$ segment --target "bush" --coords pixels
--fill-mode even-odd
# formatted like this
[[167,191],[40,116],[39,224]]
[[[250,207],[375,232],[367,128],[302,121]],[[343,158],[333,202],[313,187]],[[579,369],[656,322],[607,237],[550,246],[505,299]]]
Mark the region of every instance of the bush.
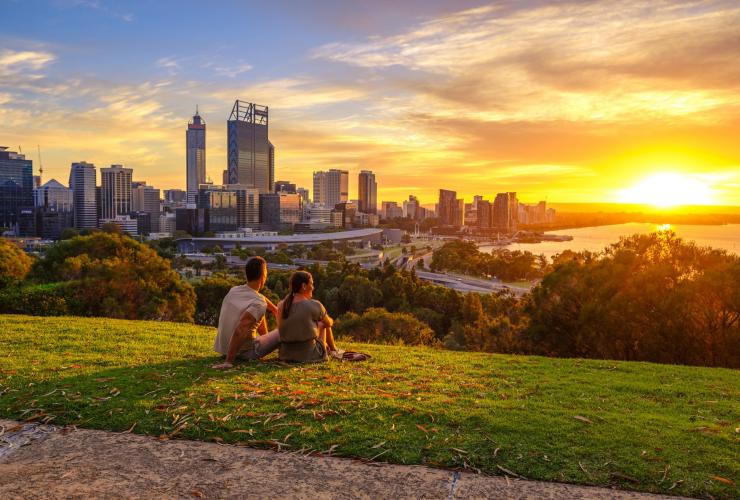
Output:
[[6,239],[0,237],[0,288],[4,287],[16,282],[22,281],[26,276],[30,270],[32,265],[32,259],[21,249]]
[[381,308],[370,308],[361,315],[349,313],[342,317],[336,324],[334,330],[338,337],[349,337],[358,342],[381,343],[402,343],[406,345],[436,345],[434,333],[427,325],[408,313],[391,313]]
[[21,314],[40,316],[58,316],[76,313],[70,309],[66,296],[70,293],[69,286],[65,283],[52,283],[54,284],[34,285],[19,287],[8,287],[0,293],[0,313]]
[[56,283],[65,282],[65,299],[68,304],[73,300],[75,314],[130,319],[144,319],[192,322],[195,308],[195,295],[191,286],[182,280],[171,267],[170,262],[158,256],[154,250],[126,236],[112,233],[96,232],[86,236],[81,236],[59,242],[48,250],[44,258],[36,262],[29,276],[34,283]]

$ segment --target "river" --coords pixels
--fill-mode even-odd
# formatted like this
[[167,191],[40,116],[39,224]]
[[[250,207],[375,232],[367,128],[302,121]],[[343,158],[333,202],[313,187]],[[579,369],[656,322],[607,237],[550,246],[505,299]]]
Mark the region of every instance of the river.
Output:
[[644,234],[657,231],[668,227],[680,237],[686,240],[691,240],[702,246],[708,246],[727,250],[736,254],[740,254],[740,224],[716,225],[659,225],[647,223],[629,223],[622,224],[552,231],[546,234],[563,235],[569,235],[573,237],[572,241],[555,242],[547,241],[532,244],[522,243],[511,244],[504,247],[481,246],[479,250],[488,252],[495,248],[503,248],[513,250],[529,251],[537,255],[542,254],[549,257],[568,249],[575,251],[589,250],[595,252],[600,251],[610,244],[618,242],[620,237],[639,233]]

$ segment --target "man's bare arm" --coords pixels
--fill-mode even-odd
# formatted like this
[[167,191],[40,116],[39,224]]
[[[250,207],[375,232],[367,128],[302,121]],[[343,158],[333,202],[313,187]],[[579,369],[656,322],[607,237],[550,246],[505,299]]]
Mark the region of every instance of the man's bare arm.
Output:
[[225,363],[215,365],[211,368],[222,369],[231,368],[236,357],[239,352],[248,338],[250,333],[255,327],[256,320],[249,312],[245,312],[241,318],[230,341]]
[[267,311],[271,312],[276,318],[278,314],[278,310],[274,303],[272,303],[270,299],[269,299],[263,295],[264,298],[266,302],[266,307]]

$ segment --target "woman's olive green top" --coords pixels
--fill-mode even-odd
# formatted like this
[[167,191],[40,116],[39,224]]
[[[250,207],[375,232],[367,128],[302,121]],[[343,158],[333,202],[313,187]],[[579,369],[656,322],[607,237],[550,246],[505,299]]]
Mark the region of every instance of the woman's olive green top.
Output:
[[326,310],[319,301],[310,299],[293,302],[290,308],[288,318],[281,318],[281,323],[279,329],[280,341],[279,360],[293,362],[315,362],[327,360],[327,355],[322,342],[318,340],[319,334],[317,323],[326,316]]

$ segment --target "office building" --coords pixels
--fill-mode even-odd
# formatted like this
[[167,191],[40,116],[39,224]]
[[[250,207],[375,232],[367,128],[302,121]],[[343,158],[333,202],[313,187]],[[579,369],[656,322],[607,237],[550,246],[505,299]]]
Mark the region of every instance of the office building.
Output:
[[308,220],[312,222],[323,223],[329,224],[331,222],[332,212],[333,209],[319,204],[314,203],[313,205],[309,206],[306,211]]
[[477,223],[479,228],[485,231],[491,229],[492,225],[493,217],[493,208],[491,202],[486,200],[481,200],[477,202]]
[[178,208],[175,212],[175,227],[176,231],[182,231],[192,236],[199,236],[206,232],[210,231],[206,209],[198,208]]
[[[26,159],[24,155],[9,150],[5,147],[0,147],[0,226],[13,229],[14,231],[18,230],[18,219],[21,209],[33,209],[34,205],[33,192],[33,182],[32,161]],[[18,231],[18,235],[31,236],[34,234],[24,234]]]
[[397,202],[393,201],[383,201],[381,204],[381,217],[388,219],[400,218],[404,216],[403,208],[398,206]]
[[235,231],[238,227],[238,196],[236,192],[220,186],[216,187],[200,187],[197,203],[198,208],[205,209],[205,213],[208,220],[207,224],[210,231],[214,232],[219,231]]
[[274,147],[269,140],[268,131],[268,107],[236,100],[227,124],[228,178],[228,184],[237,184],[250,188],[255,188],[260,193],[269,193],[273,191],[274,177]]
[[168,203],[187,203],[187,195],[186,191],[179,189],[164,190],[164,201]]
[[81,162],[72,163],[70,171],[69,185],[73,195],[73,215],[74,227],[79,230],[98,228],[99,208],[98,190],[96,187],[96,167],[92,164],[83,161]]
[[73,190],[63,185],[54,179],[52,179],[36,189],[36,195],[35,206],[38,208],[51,209],[62,212],[73,212]]
[[36,189],[35,193],[36,217],[36,234],[44,239],[57,240],[61,238],[61,234],[64,229],[73,226],[73,214],[74,206],[72,189],[66,187],[54,179],[52,179]]
[[296,194],[296,184],[285,181],[276,181],[274,187],[275,193],[286,192],[284,193]]
[[151,186],[147,186],[144,182],[134,182],[132,189],[132,206],[131,210],[134,212],[145,212],[150,214],[150,232],[159,232],[159,217],[161,210],[160,190]]
[[166,213],[159,216],[159,233],[162,234],[173,235],[176,230],[176,217],[175,213]]
[[359,212],[370,214],[377,214],[377,185],[374,173],[370,171],[362,170],[358,176],[358,208]]
[[122,232],[134,236],[138,235],[139,225],[136,216],[133,217],[129,214],[123,215],[122,213],[111,218],[105,218],[100,220],[100,226],[102,227],[107,224],[112,224],[118,226]]
[[509,224],[509,230],[513,232],[517,230],[518,212],[518,200],[516,196],[516,192],[508,192],[510,205],[509,210],[510,217]]
[[259,194],[260,228],[265,231],[279,231],[281,227],[281,217],[280,194],[276,193]]
[[302,221],[303,209],[301,195],[294,193],[289,193],[281,192],[279,194],[280,222],[283,225],[294,225]]
[[199,114],[196,106],[196,112],[192,119],[188,124],[186,132],[186,182],[187,204],[196,204],[198,195],[198,190],[200,185],[206,182],[206,123]]
[[120,215],[126,215],[132,211],[132,195],[131,191],[133,170],[119,165],[111,165],[111,167],[101,169],[101,219],[108,220],[114,220]]

